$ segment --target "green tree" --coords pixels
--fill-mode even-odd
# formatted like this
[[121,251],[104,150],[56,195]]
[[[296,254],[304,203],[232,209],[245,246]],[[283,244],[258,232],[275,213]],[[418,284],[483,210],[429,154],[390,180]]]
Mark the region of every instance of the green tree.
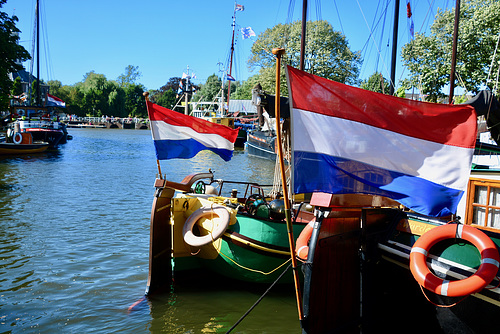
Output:
[[48,86],[49,84],[49,92],[50,94],[55,96],[64,100],[61,96],[62,85],[61,81],[57,80],[49,80],[47,83]]
[[[500,29],[500,2],[496,0],[470,0],[462,2],[460,10],[456,73],[464,83],[468,91],[477,92],[484,83],[492,88],[492,83],[487,81],[489,73],[498,73],[500,54],[496,53],[495,60],[493,57]],[[410,77],[405,81],[406,86],[419,88],[423,94],[429,94],[429,100],[434,101],[443,96],[442,89],[449,81],[450,73],[455,10],[439,10],[431,27],[429,36],[416,34],[415,39],[403,47],[402,54],[404,65],[410,70]],[[494,65],[490,70],[490,64]]]
[[387,94],[389,94],[389,81],[383,77],[381,73],[377,72],[375,72],[375,73],[361,83],[360,88],[371,91]]
[[147,118],[147,113],[146,104],[143,95],[144,90],[145,92],[145,87],[140,84],[129,84],[124,87],[126,99],[125,97],[125,116],[132,117]]
[[[40,82],[40,86],[37,79],[34,79],[31,85],[31,104],[34,105],[32,104],[40,105],[41,103],[41,101],[37,101],[38,93],[38,89],[43,83],[43,81]],[[40,96],[40,100],[41,99],[44,97]]]
[[172,109],[176,102],[176,94],[178,90],[181,79],[180,77],[172,77],[166,84],[159,89],[150,91],[150,99],[152,102],[167,108]]
[[89,116],[99,117],[103,115],[108,114],[108,97],[112,87],[108,82],[106,78],[103,74],[98,74],[92,71],[85,75],[83,84],[82,84],[81,88],[84,94],[83,101],[83,106]]
[[[354,52],[350,50],[346,37],[338,31],[334,31],[330,23],[326,21],[307,22],[305,58],[305,70],[310,73],[346,84],[357,85],[359,81],[359,74],[362,61],[360,51]],[[249,61],[250,68],[260,68],[261,84],[265,90],[272,85],[267,82],[274,72],[275,56],[269,51],[277,47],[285,47],[283,62],[295,67],[299,67],[300,55],[301,21],[289,24],[279,24],[261,34],[251,48],[252,55]]]
[[[197,93],[195,100],[198,101],[213,101],[215,97],[219,94],[222,86],[222,80],[215,74],[211,74],[207,79],[206,83],[202,85],[200,89]],[[223,97],[226,98],[226,96]]]
[[168,89],[170,90],[165,91],[161,94],[157,96],[156,100],[154,100],[155,103],[161,106],[171,109],[175,106],[176,100],[176,92],[172,89]]
[[64,92],[61,97],[67,104],[67,113],[74,114],[78,116],[85,116],[86,114],[83,103],[84,99],[84,93],[81,87],[84,83],[78,83],[72,86],[63,86],[62,91]]
[[249,78],[236,88],[235,92],[231,94],[231,99],[244,100],[250,100],[252,97],[252,89],[256,84],[260,82],[260,76],[257,74]]
[[116,85],[110,93],[108,97],[108,112],[105,116],[115,116],[115,115],[120,117],[125,116],[125,112],[126,96],[124,89]]
[[20,77],[16,77],[16,78],[13,83],[11,91],[11,95],[16,96],[18,96],[22,94],[23,93],[21,79]]
[[117,79],[117,81],[121,87],[123,87],[128,84],[136,84],[138,79],[142,76],[141,72],[139,71],[139,67],[137,66],[128,65],[125,69],[125,73],[121,74]]
[[[18,44],[20,30],[15,26],[18,19],[16,16],[10,17],[4,12],[0,10],[0,110],[7,109],[9,104],[9,95],[10,95],[13,83],[9,77],[9,73],[17,72],[23,68],[17,61],[21,62],[30,59],[30,55],[23,47]],[[1,9],[7,0],[0,0],[0,7]]]

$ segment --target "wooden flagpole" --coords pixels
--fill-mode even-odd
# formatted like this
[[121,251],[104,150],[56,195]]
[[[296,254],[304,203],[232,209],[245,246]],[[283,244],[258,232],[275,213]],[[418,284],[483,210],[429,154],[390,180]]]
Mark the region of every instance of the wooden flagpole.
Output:
[[278,151],[282,185],[285,210],[285,216],[289,240],[291,259],[292,264],[296,295],[299,319],[303,320],[303,313],[300,286],[299,275],[295,253],[295,245],[293,233],[293,227],[291,221],[291,209],[288,194],[283,153],[282,146],[280,116],[280,79],[281,57],[286,51],[282,48],[275,48],[271,51],[277,58],[276,71],[275,116],[276,120],[277,144]]
[[[143,95],[145,97],[148,114],[148,116],[150,120],[150,126],[153,138],[154,140],[154,133],[151,127],[151,120],[149,116],[150,115],[149,110],[148,103],[147,103],[149,100],[149,92],[144,92]],[[157,158],[157,166],[159,175],[159,179],[161,179],[163,178],[162,175],[160,163],[160,162]]]

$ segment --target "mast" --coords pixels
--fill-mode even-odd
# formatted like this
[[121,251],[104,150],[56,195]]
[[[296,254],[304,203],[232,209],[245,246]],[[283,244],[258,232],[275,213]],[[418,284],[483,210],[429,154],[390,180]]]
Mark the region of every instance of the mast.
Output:
[[37,71],[36,92],[37,92],[36,99],[36,105],[40,107],[40,57],[39,28],[39,15],[40,17],[39,8],[39,0],[37,0],[36,5],[36,45]]
[[[234,50],[234,46],[235,26],[236,6],[236,2],[235,5],[233,14],[232,33],[232,39],[230,55],[229,73],[229,77],[232,77],[232,66]],[[229,111],[230,94],[231,90],[231,80],[228,80],[228,84],[227,103],[227,107]]]
[[451,62],[450,79],[450,85],[449,98],[448,103],[452,105],[454,92],[455,84],[455,76],[456,58],[458,38],[459,19],[460,11],[460,0],[456,0],[455,15],[454,30],[453,43],[452,58]]
[[190,87],[189,74],[189,66],[188,64],[187,69],[186,83],[185,100],[185,115],[188,115],[189,113],[189,91]]
[[397,45],[397,39],[399,19],[399,12],[400,2],[401,1],[397,0],[395,1],[394,20],[393,35],[392,50],[391,69],[390,90],[389,94],[394,96],[395,86],[395,69],[396,65]]
[[299,69],[303,71],[304,71],[305,57],[305,52],[306,34],[307,14],[307,0],[303,0],[302,17],[302,31],[301,36],[300,57],[300,65]]

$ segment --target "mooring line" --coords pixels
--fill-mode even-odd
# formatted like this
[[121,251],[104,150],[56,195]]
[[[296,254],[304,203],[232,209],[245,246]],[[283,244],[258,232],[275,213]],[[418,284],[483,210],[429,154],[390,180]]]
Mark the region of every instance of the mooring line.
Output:
[[257,301],[251,306],[249,310],[247,310],[245,314],[226,332],[226,334],[230,333],[241,322],[261,301],[267,294],[272,288],[281,278],[291,267],[291,262],[288,266],[280,275],[271,285]]

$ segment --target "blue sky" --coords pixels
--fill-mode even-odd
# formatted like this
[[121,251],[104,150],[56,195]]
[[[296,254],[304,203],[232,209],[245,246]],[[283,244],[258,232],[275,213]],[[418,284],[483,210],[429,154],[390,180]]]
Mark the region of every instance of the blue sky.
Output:
[[[83,80],[84,75],[91,71],[105,75],[108,80],[114,80],[123,73],[128,65],[138,66],[142,75],[139,81],[148,89],[158,89],[172,77],[180,76],[189,69],[196,74],[195,83],[204,83],[209,75],[216,74],[222,76],[220,70],[227,68],[231,41],[234,0],[193,0],[189,1],[155,0],[132,1],[128,0],[41,0],[41,77],[45,80],[59,80],[65,85],[72,85]],[[352,51],[362,50],[364,60],[361,75],[362,79],[369,77],[376,69],[376,60],[379,56],[378,69],[386,78],[390,78],[390,62],[394,8],[394,1],[380,0],[318,0],[309,2],[308,20],[324,19],[330,22],[335,29],[344,33]],[[244,11],[236,13],[236,28],[251,27],[257,35],[279,23],[290,23],[289,0],[241,0],[236,3],[244,5]],[[9,0],[0,10],[19,18],[17,25],[21,32],[21,44],[31,53],[32,47],[36,0]],[[432,22],[438,7],[452,7],[455,1],[411,0],[415,31],[425,33]],[[245,80],[258,71],[250,72],[247,65],[251,47],[256,38],[242,39],[241,34],[237,34],[232,74],[238,80]],[[409,41],[409,22],[406,15],[406,0],[400,0],[398,50]],[[293,0],[294,8],[291,21],[301,20],[302,0]],[[406,74],[399,65],[396,72],[396,81]],[[381,8],[387,6],[387,13],[384,21]],[[374,32],[371,38],[369,25]],[[428,9],[432,1],[433,7]]]

